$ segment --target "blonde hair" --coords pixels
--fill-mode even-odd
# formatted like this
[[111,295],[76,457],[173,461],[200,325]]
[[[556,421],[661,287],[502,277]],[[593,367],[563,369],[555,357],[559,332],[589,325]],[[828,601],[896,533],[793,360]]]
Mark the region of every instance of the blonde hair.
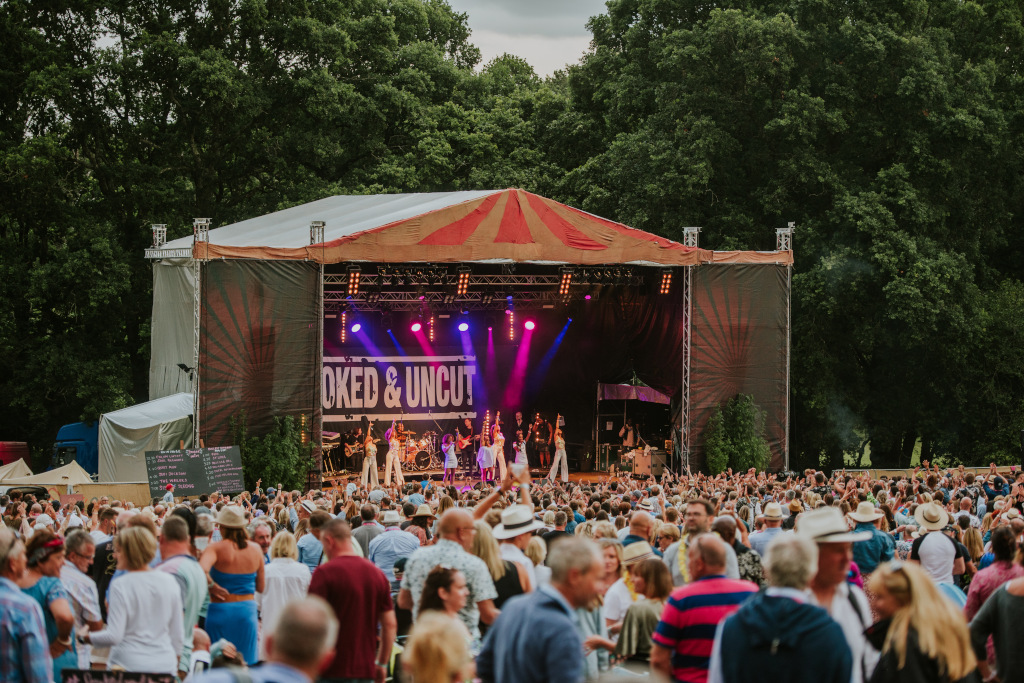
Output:
[[972,561],[978,562],[984,551],[984,543],[981,534],[977,528],[969,527],[963,532],[963,544],[968,550]]
[[667,523],[662,523],[659,529],[658,534],[662,536],[667,536],[673,539],[673,542],[680,540],[681,535],[679,529],[676,525]]
[[438,507],[436,514],[438,518],[445,512],[450,509],[455,507],[455,502],[449,495],[442,495],[439,500]]
[[618,540],[618,538],[615,526],[612,522],[605,520],[597,521],[593,524],[592,535],[594,539],[598,539],[605,538]]
[[146,568],[156,555],[157,547],[156,537],[144,526],[130,526],[117,532],[114,539],[115,548],[123,559],[129,570],[141,570]]
[[403,667],[415,683],[450,683],[464,680],[467,667],[471,660],[467,642],[466,628],[457,620],[440,611],[428,611],[420,614],[410,634],[402,655]]
[[492,528],[486,521],[479,520],[474,523],[476,533],[472,542],[471,550],[472,554],[480,558],[486,566],[493,580],[497,581],[505,575],[506,567],[501,557],[498,544],[493,535]]
[[547,554],[547,549],[542,539],[538,537],[534,536],[529,541],[524,553],[536,566],[543,564]]
[[626,570],[625,566],[623,564],[623,547],[621,543],[618,539],[600,538],[601,539],[596,539],[600,550],[603,556],[605,548],[613,548],[619,561],[618,578],[625,576]]
[[273,539],[270,549],[270,555],[271,559],[280,558],[289,558],[294,560],[298,560],[298,554],[296,541],[294,535],[287,531],[281,531]]
[[870,577],[869,590],[876,592],[886,591],[901,605],[894,615],[882,651],[896,651],[900,670],[905,666],[908,632],[912,628],[916,631],[921,652],[937,662],[940,674],[951,680],[959,680],[975,669],[977,662],[971,646],[968,628],[962,614],[949,599],[942,595],[927,574],[915,564],[898,562],[881,564]]

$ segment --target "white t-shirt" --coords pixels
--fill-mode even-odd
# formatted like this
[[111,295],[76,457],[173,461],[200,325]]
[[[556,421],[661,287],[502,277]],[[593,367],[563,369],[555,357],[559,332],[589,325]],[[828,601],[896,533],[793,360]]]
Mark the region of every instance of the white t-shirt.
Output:
[[633,603],[628,587],[626,586],[624,578],[620,578],[613,584],[605,594],[604,603],[604,611],[606,619],[617,622],[623,619],[629,606]]
[[[868,642],[863,633],[871,624],[872,616],[868,600],[861,589],[844,581],[836,589],[831,606],[819,605],[813,592],[809,591],[810,603],[826,608],[833,620],[840,625],[853,657],[853,663],[851,683],[864,683],[864,672],[870,677],[876,666],[880,655]],[[851,601],[851,593],[859,608],[855,609]]]
[[936,583],[942,583],[953,584],[952,574],[956,556],[956,547],[953,540],[940,531],[934,531],[926,534],[918,540],[917,556],[912,555],[912,559],[918,559],[922,567]]

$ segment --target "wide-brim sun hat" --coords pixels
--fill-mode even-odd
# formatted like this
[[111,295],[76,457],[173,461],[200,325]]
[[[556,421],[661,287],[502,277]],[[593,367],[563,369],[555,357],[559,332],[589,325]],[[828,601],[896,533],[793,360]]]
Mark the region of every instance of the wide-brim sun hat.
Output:
[[637,504],[636,509],[637,511],[648,512],[648,513],[653,512],[653,506],[650,500],[645,498]]
[[947,526],[949,519],[948,513],[939,504],[932,502],[919,505],[914,514],[915,519],[918,523],[918,527],[922,530],[933,531],[941,530]]
[[768,504],[764,507],[763,516],[767,519],[783,519],[784,517],[781,506],[777,503],[773,502]]
[[497,540],[505,540],[519,536],[526,533],[545,528],[544,524],[534,518],[533,512],[529,507],[522,505],[512,505],[501,512],[501,524],[494,527],[493,534]]
[[848,516],[855,521],[864,523],[868,522],[872,522],[883,517],[884,513],[875,509],[874,505],[869,501],[863,501],[858,504],[855,512],[848,513]]
[[841,512],[833,507],[823,507],[804,513],[799,517],[797,535],[817,543],[836,543],[865,541],[871,537],[871,531],[851,532]]
[[414,513],[410,518],[423,517],[427,517],[434,518],[435,516],[432,512],[429,505],[424,503],[419,505]]
[[622,566],[628,566],[641,562],[645,560],[657,557],[648,542],[641,541],[630,544],[624,547],[623,553]]
[[227,528],[245,528],[247,525],[243,509],[239,506],[225,506],[219,512],[215,520],[219,526]]

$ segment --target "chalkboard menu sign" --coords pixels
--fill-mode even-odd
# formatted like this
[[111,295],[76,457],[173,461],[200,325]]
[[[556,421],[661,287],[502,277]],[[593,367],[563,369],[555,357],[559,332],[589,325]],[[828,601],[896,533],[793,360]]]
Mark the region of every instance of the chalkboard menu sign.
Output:
[[227,493],[237,493],[245,489],[239,446],[227,446],[180,450],[147,451],[145,455],[150,492],[152,497],[160,497],[165,493],[167,484],[174,484],[176,496],[190,496],[219,491]]

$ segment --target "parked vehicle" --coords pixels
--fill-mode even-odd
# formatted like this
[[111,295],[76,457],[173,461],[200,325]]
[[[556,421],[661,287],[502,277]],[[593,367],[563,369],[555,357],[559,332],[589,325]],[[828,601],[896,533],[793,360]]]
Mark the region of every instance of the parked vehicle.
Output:
[[80,422],[62,426],[59,431],[53,447],[53,452],[50,469],[61,467],[75,461],[95,477],[98,473],[98,434],[99,422],[88,423]]

